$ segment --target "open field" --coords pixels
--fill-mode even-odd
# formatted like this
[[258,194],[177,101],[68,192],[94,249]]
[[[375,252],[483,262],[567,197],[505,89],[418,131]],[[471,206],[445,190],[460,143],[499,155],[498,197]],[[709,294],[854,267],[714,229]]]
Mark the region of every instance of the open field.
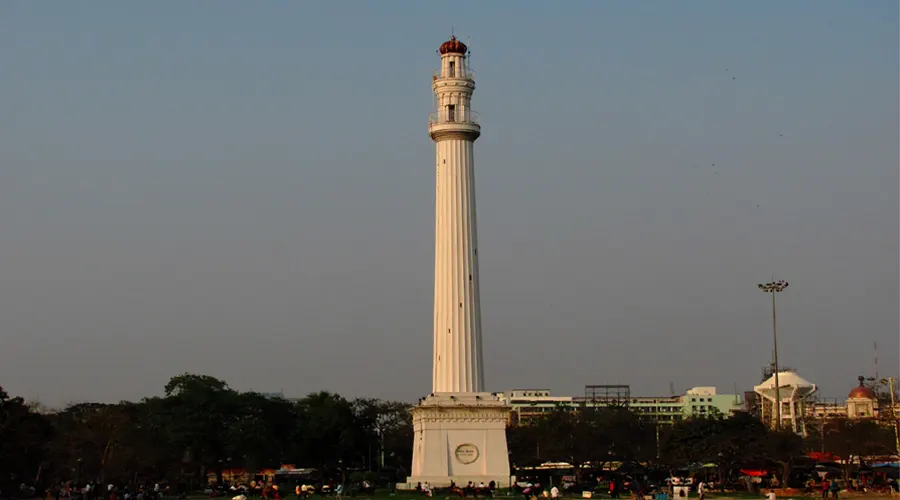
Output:
[[[385,500],[392,499],[399,500],[428,499],[422,493],[399,491],[394,494],[386,492],[379,492],[373,495],[359,496],[344,495],[341,500]],[[888,493],[871,493],[841,492],[839,500],[851,499],[856,500],[867,500],[900,499],[898,496],[891,497]],[[749,500],[753,499],[764,500],[765,496],[761,494],[736,493],[706,495],[707,500]],[[818,492],[810,495],[801,492],[793,495],[783,494],[777,496],[778,500],[786,500],[806,498],[811,499],[817,499],[822,498]],[[524,500],[524,496],[518,495],[514,496],[498,493],[493,498],[500,500],[518,499]],[[462,497],[441,495],[434,495],[431,500],[443,500],[447,499],[454,500]],[[189,496],[187,500],[210,500],[209,496]],[[292,494],[284,495],[284,500],[296,500],[296,496]],[[581,499],[581,496],[565,495],[560,498],[569,499]],[[596,496],[593,500],[608,499],[608,496]],[[692,495],[684,500],[697,500],[697,495]],[[231,500],[226,497],[218,497],[219,500]],[[330,498],[337,500],[337,497],[320,497],[324,499]],[[623,496],[623,500],[628,500],[630,496]],[[316,495],[313,499],[321,498]]]

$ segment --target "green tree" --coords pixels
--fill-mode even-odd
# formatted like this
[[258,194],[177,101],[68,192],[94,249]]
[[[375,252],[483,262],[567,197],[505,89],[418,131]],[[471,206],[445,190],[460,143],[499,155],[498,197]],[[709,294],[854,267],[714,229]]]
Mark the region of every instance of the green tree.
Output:
[[[413,430],[410,412],[411,404],[395,401],[388,401],[371,398],[361,398],[353,401],[352,404],[357,417],[357,424],[364,429],[370,448],[376,456],[383,456],[385,464],[396,468],[405,468],[405,464],[411,463],[411,446],[413,438]],[[368,461],[380,462],[374,457],[370,457]]]
[[[595,445],[600,445],[599,454],[623,463],[642,462],[653,461],[656,456],[656,430],[654,426],[640,419],[638,415],[623,405],[610,405],[595,409],[586,413],[594,421],[593,425],[599,429]],[[605,462],[602,456],[598,456],[593,460],[599,463]]]
[[229,460],[228,454],[229,444],[229,428],[244,409],[239,406],[238,394],[223,381],[206,375],[183,374],[172,378],[165,388],[166,402],[172,441],[186,451],[186,463],[193,464],[202,478],[210,468],[215,471],[218,484],[222,484],[222,471]]
[[187,449],[183,444],[184,438],[180,436],[176,418],[178,414],[174,401],[164,398],[154,397],[144,399],[138,403],[133,403],[130,412],[132,420],[131,431],[127,439],[134,455],[130,466],[132,473],[137,475],[139,480],[156,481],[165,478],[177,479],[185,472],[183,468]]
[[727,419],[720,415],[696,416],[677,423],[665,432],[661,444],[661,452],[664,463],[677,468],[708,463],[715,463],[725,479],[734,478],[742,466],[765,467],[768,460],[783,457],[779,447],[773,447],[771,431],[756,418],[746,413],[739,413]]
[[576,474],[580,474],[581,465],[594,458],[596,449],[602,445],[598,442],[600,437],[593,409],[582,408],[578,413],[566,408],[558,407],[534,422],[534,429],[537,439],[536,461],[564,461],[571,464],[576,469]]
[[0,471],[4,471],[0,479],[0,489],[17,487],[20,482],[33,483],[46,458],[49,443],[53,436],[53,430],[46,416],[33,411],[21,397],[10,397],[4,389],[0,386]]
[[713,447],[714,457],[707,454],[705,458],[716,463],[726,480],[736,478],[742,466],[751,466],[760,467],[764,466],[765,451],[769,436],[769,429],[757,418],[747,413],[739,413],[728,418],[717,417],[721,434],[712,438],[715,443]]
[[785,485],[789,485],[789,479],[795,460],[803,454],[803,442],[802,437],[788,429],[769,431],[766,441],[765,452],[769,461],[779,465],[781,469],[781,484]]
[[590,462],[596,467],[601,467],[610,462],[646,462],[655,458],[656,450],[655,427],[642,421],[625,406],[618,405],[602,406],[592,406],[584,404],[576,409],[560,406],[531,422],[509,428],[507,432],[508,444],[513,462],[519,466],[535,465],[547,461],[564,461],[573,465],[578,476],[584,463]]
[[678,468],[708,461],[717,457],[716,453],[716,440],[723,432],[723,423],[720,419],[705,417],[690,418],[676,423],[665,435],[660,447],[663,460],[672,467]]
[[297,403],[301,425],[295,430],[293,455],[301,457],[303,463],[314,464],[326,470],[336,469],[340,464],[360,466],[364,463],[367,449],[366,429],[360,425],[352,404],[341,396],[325,391],[321,391],[307,396]]
[[171,378],[164,388],[165,395],[168,397],[175,397],[183,395],[198,395],[210,393],[220,393],[218,394],[233,392],[228,386],[226,382],[207,375],[201,375],[185,373]]
[[846,419],[834,419],[824,423],[824,449],[841,457],[844,461],[843,473],[846,481],[849,477],[853,467],[850,459],[854,457],[863,457],[871,455],[891,455],[894,451],[894,445],[893,432],[891,428],[879,425],[876,421],[868,419],[862,420],[854,420]]
[[300,420],[296,406],[282,399],[271,399],[255,393],[242,393],[234,396],[235,402],[235,413],[229,421],[225,434],[225,448],[228,465],[244,467],[251,471],[255,471],[262,467],[276,465],[286,460],[289,446],[286,438],[295,432],[300,424]]
[[539,457],[540,439],[541,429],[535,423],[529,422],[525,422],[520,424],[509,426],[506,431],[507,439],[507,444],[510,455],[510,466],[525,467],[537,466],[541,462]]

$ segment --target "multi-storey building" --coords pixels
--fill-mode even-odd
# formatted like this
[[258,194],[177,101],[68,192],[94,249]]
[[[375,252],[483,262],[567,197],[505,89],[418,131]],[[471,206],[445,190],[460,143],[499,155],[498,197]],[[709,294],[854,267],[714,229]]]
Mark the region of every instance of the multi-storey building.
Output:
[[859,384],[851,389],[845,401],[836,399],[822,400],[814,400],[806,405],[806,417],[816,419],[839,419],[843,418],[856,419],[871,419],[875,418],[889,423],[900,415],[900,403],[891,404],[889,396],[885,398],[879,398],[875,390],[866,384],[866,378],[858,377]]
[[815,398],[806,405],[806,417],[816,419],[832,419],[847,418],[848,414],[846,404],[836,398]]
[[[860,420],[871,419],[887,425],[897,425],[897,418],[900,414],[900,403],[892,403],[889,396],[879,397],[875,389],[866,384],[867,380],[863,377],[858,378],[859,384],[850,390],[845,400],[818,397],[815,385],[799,377],[792,368],[780,372],[780,390],[782,426],[804,435],[806,422],[843,419]],[[768,424],[774,426],[775,420],[775,398],[773,375],[771,371],[764,371],[764,377],[769,377],[752,392],[745,393],[746,411],[758,417]],[[874,386],[874,379],[868,379]]]
[[645,421],[663,424],[671,424],[692,416],[722,414],[726,416],[743,410],[743,396],[735,394],[718,394],[715,387],[695,387],[681,395],[648,397],[644,396],[631,396],[629,386],[620,385],[616,386],[586,386],[586,396],[554,396],[548,389],[519,389],[496,394],[511,407],[510,424],[526,423],[557,408],[567,411],[576,411],[584,407],[599,407],[617,404],[627,407]]

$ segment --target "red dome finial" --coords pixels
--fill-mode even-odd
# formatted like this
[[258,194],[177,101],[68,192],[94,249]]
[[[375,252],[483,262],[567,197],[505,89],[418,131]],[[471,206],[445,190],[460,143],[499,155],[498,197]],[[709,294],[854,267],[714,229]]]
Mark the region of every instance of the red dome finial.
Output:
[[468,49],[465,44],[456,39],[455,35],[451,35],[450,39],[442,44],[439,49],[440,54],[445,55],[443,54],[454,53],[465,55]]
[[858,377],[859,382],[858,386],[852,389],[848,395],[848,399],[876,399],[877,397],[876,392],[871,388],[864,385],[865,378],[862,376]]

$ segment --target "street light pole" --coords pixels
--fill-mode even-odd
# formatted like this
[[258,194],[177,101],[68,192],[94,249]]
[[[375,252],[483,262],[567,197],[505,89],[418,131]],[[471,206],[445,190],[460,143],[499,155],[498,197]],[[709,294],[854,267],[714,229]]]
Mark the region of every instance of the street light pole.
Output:
[[781,416],[782,402],[780,396],[780,388],[778,358],[777,343],[776,297],[776,293],[784,291],[788,287],[789,283],[783,280],[774,281],[757,285],[760,290],[771,295],[772,307],[773,354],[773,361],[776,405],[775,406],[776,429],[780,430],[782,423]]
[[384,430],[379,428],[379,434],[380,442],[379,440],[380,452],[380,470],[384,470],[385,464],[385,460],[384,437]]
[[658,421],[655,424],[656,458],[658,461],[660,457],[660,425]]
[[888,377],[890,378],[880,380],[883,384],[888,382],[891,400],[891,410],[890,414],[893,421],[892,426],[894,430],[896,452],[900,458],[900,432],[898,432],[898,427],[900,427],[900,423],[895,412],[896,405],[894,391],[894,377]]

